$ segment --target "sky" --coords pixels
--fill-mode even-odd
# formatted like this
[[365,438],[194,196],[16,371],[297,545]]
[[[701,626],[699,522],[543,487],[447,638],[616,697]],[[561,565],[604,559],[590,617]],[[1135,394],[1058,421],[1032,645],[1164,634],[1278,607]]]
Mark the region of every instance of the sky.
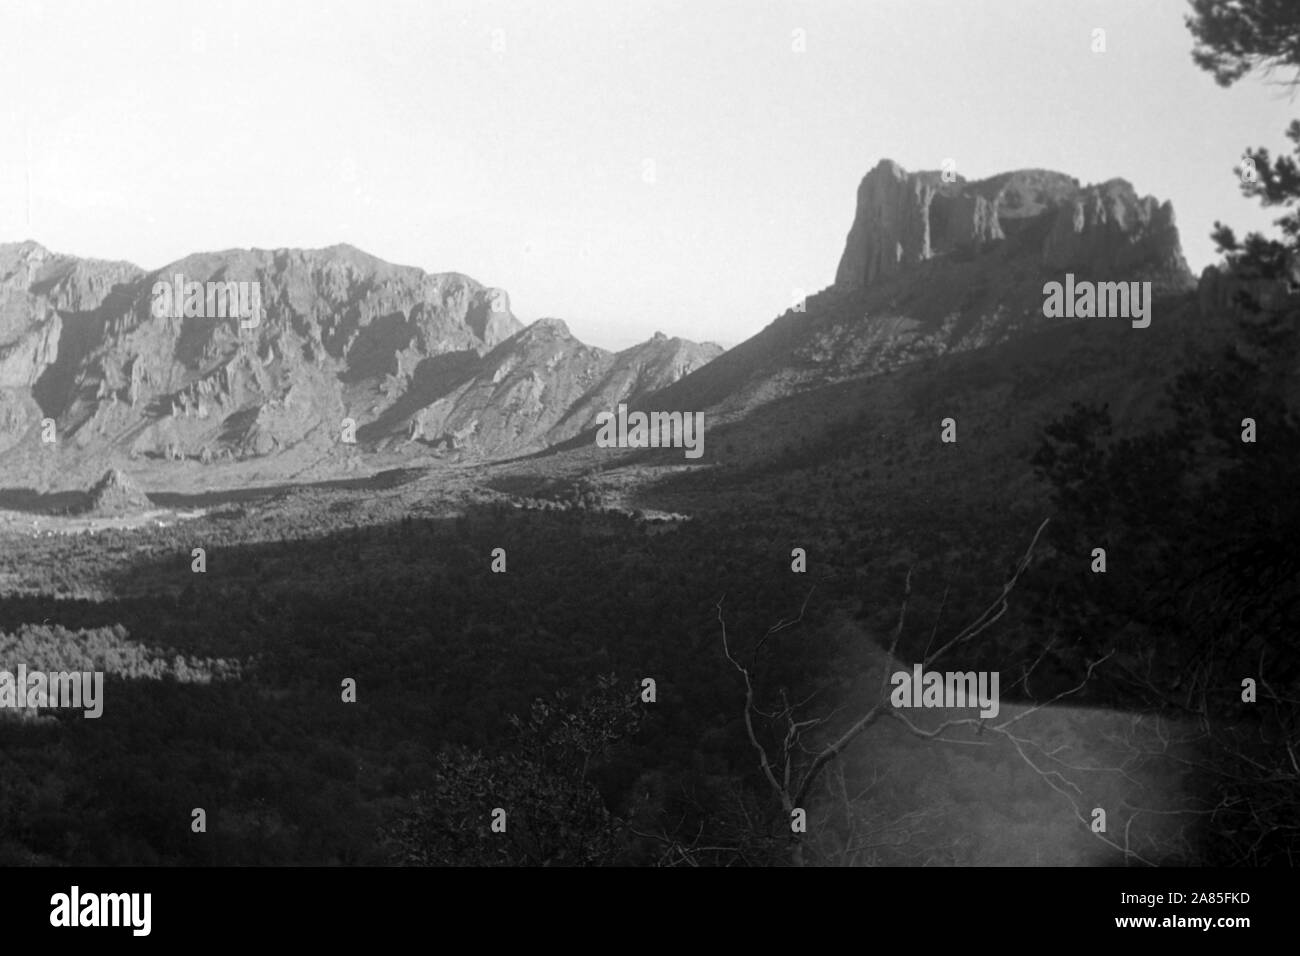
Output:
[[558,316],[586,343],[621,349],[659,332],[732,346],[760,330],[798,297],[832,284],[862,175],[887,156],[909,169],[938,169],[947,158],[970,180],[1026,166],[1056,169],[1088,183],[1123,176],[1142,193],[1173,201],[1187,261],[1196,273],[1216,259],[1208,234],[1217,218],[1239,229],[1266,228],[1277,215],[1240,196],[1233,170],[1246,146],[1279,150],[1298,105],[1283,89],[1252,76],[1225,90],[1192,63],[1184,0],[686,0],[422,0],[257,0],[253,2],[0,0],[0,242],[34,239],[54,251],[159,268],[192,252],[236,248],[324,247],[344,241],[392,262],[466,274],[507,292],[521,321]]

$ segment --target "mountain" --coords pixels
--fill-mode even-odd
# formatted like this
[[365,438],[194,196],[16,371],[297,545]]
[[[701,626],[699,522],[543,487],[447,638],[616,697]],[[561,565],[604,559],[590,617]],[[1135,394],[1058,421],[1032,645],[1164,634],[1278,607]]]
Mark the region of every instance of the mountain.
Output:
[[855,217],[836,274],[837,287],[865,286],[923,261],[940,256],[974,255],[1009,240],[1015,254],[1037,257],[1046,268],[1091,273],[1150,270],[1162,275],[1188,273],[1179,244],[1172,205],[1149,197],[1139,198],[1131,185],[1120,178],[1085,188],[1066,174],[1036,169],[1014,171],[971,183],[954,174],[949,182],[939,171],[908,173],[886,158],[863,178],[858,191]]
[[534,451],[567,440],[591,425],[599,411],[612,409],[622,402],[635,402],[712,360],[722,351],[717,346],[697,344],[657,333],[651,340],[617,353],[589,346],[575,339],[561,319],[541,319],[489,352],[462,382],[428,402],[429,394],[421,393],[418,410],[411,415],[388,419],[375,422],[373,432],[385,429],[391,434],[395,423],[409,421],[409,437],[446,442],[453,449],[472,442],[487,457],[502,457],[522,451]]
[[[393,265],[345,244],[318,250],[232,250],[192,255],[151,273],[125,263],[79,260],[26,243],[0,245],[0,451],[9,474],[58,474],[72,467],[70,457],[102,473],[104,460],[187,461],[205,465],[231,460],[347,461],[351,453],[439,446],[472,456],[508,456],[537,450],[590,424],[597,410],[660,388],[713,358],[721,349],[660,337],[616,355],[581,344],[555,319],[524,327],[510,310],[508,294],[456,273],[430,274],[417,268]],[[41,442],[46,419],[54,420],[57,442]],[[234,307],[260,302],[257,322]],[[229,304],[213,296],[212,285],[231,290]],[[191,303],[186,283],[203,284]],[[356,448],[347,447],[349,424],[356,435]]]
[[973,182],[932,171],[909,173],[891,160],[882,160],[860,181],[852,223],[832,286],[808,298],[802,310],[790,309],[755,336],[652,397],[663,408],[710,411],[714,421],[727,421],[772,401],[837,382],[878,374],[943,355],[983,348],[1068,321],[1044,316],[1044,284],[1072,274],[1080,281],[1151,281],[1157,324],[1171,315],[1167,307],[1197,287],[1182,255],[1172,204],[1141,196],[1122,178],[1087,186],[1062,173],[1033,169],[1010,172]]
[[[1186,267],[1171,204],[1138,193],[1122,178],[1088,186],[1061,172],[1025,168],[974,181],[936,171],[909,172],[886,158],[862,178],[834,283],[730,351],[660,335],[618,354],[585,345],[559,319],[542,319],[525,328],[510,311],[508,295],[457,273],[433,274],[384,262],[347,245],[317,250],[239,250],[193,255],[149,274],[129,265],[59,257],[32,243],[0,246],[0,446],[6,470],[51,479],[68,471],[68,452],[97,476],[111,460],[261,463],[284,477],[353,467],[370,454],[498,460],[590,442],[596,415],[623,402],[646,409],[707,411],[711,427],[728,424],[778,400],[962,352],[984,349],[1071,323],[1045,314],[1044,284],[1052,281],[1151,282],[1154,324],[1170,321],[1196,283]],[[242,329],[239,319],[154,315],[153,289],[181,275],[186,281],[257,283],[263,314],[256,327]],[[42,419],[54,419],[59,439],[54,455],[40,440]]]

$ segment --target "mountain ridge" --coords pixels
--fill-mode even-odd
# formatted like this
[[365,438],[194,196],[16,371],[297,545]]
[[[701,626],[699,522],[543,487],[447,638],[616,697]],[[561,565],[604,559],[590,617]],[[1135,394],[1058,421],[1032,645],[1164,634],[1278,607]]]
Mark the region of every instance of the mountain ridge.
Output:
[[[343,470],[358,467],[358,451],[490,461],[571,448],[588,440],[598,414],[619,405],[710,413],[710,421],[724,423],[786,396],[958,352],[979,349],[1061,322],[1043,314],[1043,284],[1075,272],[1081,281],[1151,281],[1157,321],[1196,285],[1183,257],[1172,204],[1141,195],[1120,177],[1089,185],[1050,169],[1018,169],[975,180],[938,171],[911,172],[883,158],[861,180],[835,281],[730,350],[656,333],[647,341],[615,353],[579,342],[562,319],[547,316],[525,327],[510,311],[508,294],[464,276],[390,264],[345,243],[318,250],[238,250],[194,254],[156,271],[55,255],[32,243],[0,245],[0,333],[0,398],[0,440],[34,453],[33,428],[42,416],[55,417],[62,435],[99,462],[115,455],[171,460],[269,459],[291,450]],[[249,331],[233,320],[157,319],[148,309],[148,288],[178,271],[197,281],[258,281],[267,319]],[[338,435],[350,422],[357,447]]]
[[[30,241],[0,244],[0,452],[10,475],[57,474],[72,468],[68,453],[98,475],[106,462],[136,459],[208,463],[263,458],[291,449],[347,467],[356,458],[347,433],[350,424],[363,451],[448,449],[462,456],[505,455],[536,450],[574,428],[573,405],[587,409],[656,388],[717,355],[718,348],[661,337],[614,354],[577,343],[561,319],[543,319],[525,327],[510,310],[508,293],[459,273],[428,273],[417,267],[394,265],[344,243],[322,249],[242,249],[193,253],[148,273],[129,263],[66,257]],[[205,317],[199,305],[183,317],[151,308],[156,283],[171,284],[178,273],[186,283],[257,283],[264,318],[242,328],[238,316]],[[520,389],[502,366],[529,364],[531,398],[497,420],[475,422]],[[40,439],[52,419],[57,439],[52,448]],[[539,340],[562,346],[547,353]]]

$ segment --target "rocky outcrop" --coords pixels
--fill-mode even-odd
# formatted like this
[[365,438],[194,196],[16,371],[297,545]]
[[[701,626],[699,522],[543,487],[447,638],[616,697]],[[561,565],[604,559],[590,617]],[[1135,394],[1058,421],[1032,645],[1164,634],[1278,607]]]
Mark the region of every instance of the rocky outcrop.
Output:
[[126,474],[117,469],[110,469],[90,491],[89,496],[88,512],[95,515],[119,515],[147,510],[153,507],[152,502]]
[[[911,173],[884,159],[861,180],[853,220],[832,286],[806,297],[801,310],[789,309],[759,333],[647,400],[656,407],[706,410],[715,422],[743,416],[755,409],[830,384],[879,375],[958,352],[987,349],[1024,335],[1049,344],[1053,338],[1037,334],[1072,320],[1044,315],[1044,283],[1070,272],[1094,281],[1151,281],[1157,324],[1188,311],[1186,294],[1196,285],[1183,260],[1172,206],[1139,195],[1122,179],[1087,187],[1059,172],[1026,168],[975,181],[931,171]],[[1128,322],[1106,326],[1115,330],[1131,330]]]
[[1132,186],[1124,180],[1116,179],[1097,186],[1090,186],[1056,208],[1042,250],[1043,264],[1050,268],[1064,270],[1072,269],[1100,274],[1118,271],[1131,275],[1152,273],[1174,277],[1191,277],[1183,257],[1172,204],[1168,202],[1161,203],[1151,196],[1139,198]]
[[1049,170],[1022,170],[972,182],[955,175],[950,183],[937,171],[908,173],[892,160],[883,160],[866,175],[859,186],[854,220],[836,273],[836,285],[847,289],[869,286],[923,261],[946,255],[971,256],[1009,241],[1008,254],[1035,257],[1045,269],[1096,272],[1153,273],[1189,288],[1192,280],[1183,258],[1171,204],[1139,196],[1127,182],[1117,179],[1084,188],[1073,178]]
[[836,275],[836,283],[851,286],[868,284],[931,256],[929,207],[940,181],[936,174],[910,175],[891,160],[882,160],[862,181],[858,189],[856,213]]
[[35,384],[48,367],[54,364],[58,357],[59,341],[63,326],[59,314],[50,310],[43,320],[33,325],[9,342],[0,342],[0,388],[29,388]]

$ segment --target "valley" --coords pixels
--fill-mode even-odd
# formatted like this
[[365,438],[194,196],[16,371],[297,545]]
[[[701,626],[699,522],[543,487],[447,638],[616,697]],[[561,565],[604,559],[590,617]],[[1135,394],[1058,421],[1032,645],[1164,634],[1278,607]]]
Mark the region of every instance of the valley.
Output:
[[[153,272],[59,256],[30,243],[0,247],[0,399],[0,660],[104,674],[103,715],[90,724],[63,713],[0,722],[0,861],[10,865],[344,865],[413,864],[736,865],[1139,865],[1221,862],[1241,850],[1207,828],[1225,762],[1253,750],[1222,750],[1221,729],[1160,684],[1133,684],[1157,646],[1171,668],[1164,611],[1121,624],[1158,547],[1107,539],[1120,584],[1091,580],[1089,521],[1104,508],[1069,497],[1080,484],[1130,509],[1138,468],[1080,479],[1060,466],[1102,456],[1043,450],[1079,438],[1078,408],[1104,405],[1106,453],[1169,447],[1156,434],[1179,414],[1167,391],[1243,334],[1231,310],[1210,309],[1183,262],[1170,208],[1115,179],[1096,187],[1038,169],[952,182],[883,161],[864,177],[837,281],[730,351],[662,335],[617,354],[583,345],[558,318],[522,326],[501,293],[464,276],[390,265],[351,247],[200,253],[158,271],[259,282],[266,315],[254,328],[149,310]],[[1143,282],[1151,327],[1046,314],[1043,283],[1064,268],[1101,282]],[[889,673],[991,674],[981,715],[939,699],[913,711],[889,706]],[[489,811],[508,806],[511,839],[495,841]],[[807,837],[791,847],[790,810],[806,811]],[[44,418],[55,420],[57,442],[39,441]],[[783,760],[800,789],[778,781]],[[190,826],[202,808],[206,840]]]

